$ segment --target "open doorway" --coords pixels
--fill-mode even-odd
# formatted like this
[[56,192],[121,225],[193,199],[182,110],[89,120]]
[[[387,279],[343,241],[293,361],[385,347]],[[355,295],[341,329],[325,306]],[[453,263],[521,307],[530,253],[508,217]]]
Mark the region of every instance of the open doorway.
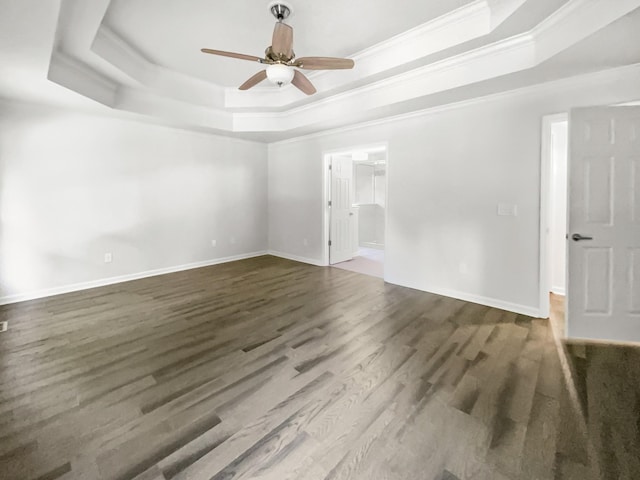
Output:
[[360,148],[328,155],[329,178],[328,185],[328,211],[329,215],[328,230],[328,263],[335,267],[381,278],[384,276],[384,260],[387,190],[387,150],[385,145],[376,147]]
[[541,302],[549,308],[549,317],[559,333],[564,334],[564,322],[567,274],[567,224],[568,164],[568,149],[569,135],[567,114],[560,114],[544,117],[543,122],[543,147],[542,151],[543,193],[547,202],[543,201],[542,214],[543,220],[546,216],[545,242],[547,254],[544,285]]
[[554,294],[564,296],[566,292],[566,245],[567,223],[567,171],[568,149],[568,121],[564,119],[551,123],[551,192],[549,217],[550,221],[550,232],[549,236],[550,246],[550,291]]

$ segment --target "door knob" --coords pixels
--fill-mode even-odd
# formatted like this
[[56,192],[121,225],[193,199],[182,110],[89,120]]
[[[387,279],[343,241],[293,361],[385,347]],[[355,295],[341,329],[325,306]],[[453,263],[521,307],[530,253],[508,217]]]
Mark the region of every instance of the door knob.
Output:
[[573,234],[571,238],[575,241],[588,240],[592,240],[593,238],[594,237],[584,236],[580,235],[582,234],[576,233],[574,234]]

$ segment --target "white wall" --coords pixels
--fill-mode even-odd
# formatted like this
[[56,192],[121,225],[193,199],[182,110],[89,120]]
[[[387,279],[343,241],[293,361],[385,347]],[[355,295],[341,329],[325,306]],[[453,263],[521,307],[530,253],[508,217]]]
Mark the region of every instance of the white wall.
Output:
[[550,228],[551,291],[560,295],[565,295],[566,269],[566,246],[567,220],[567,168],[568,146],[568,121],[562,121],[551,125],[551,145],[552,165],[553,169],[551,173]]
[[[93,116],[36,105],[0,103],[0,302],[58,291],[74,284],[84,284],[110,278],[260,252],[267,250],[267,150],[266,145],[113,118]],[[113,252],[113,264],[104,264],[104,252]],[[217,247],[212,248],[211,239],[217,240]]]
[[[355,146],[388,142],[388,218],[385,247],[385,279],[389,282],[536,315],[540,312],[539,277],[540,234],[539,230],[541,121],[542,115],[565,111],[576,106],[611,104],[640,98],[640,77],[630,69],[627,74],[603,73],[501,96],[488,100],[393,121],[388,121],[328,134],[273,144],[269,148],[269,249],[316,263],[324,262],[323,222],[325,213],[323,198],[323,154],[330,150],[347,150]],[[517,204],[517,217],[496,216],[498,202]]]

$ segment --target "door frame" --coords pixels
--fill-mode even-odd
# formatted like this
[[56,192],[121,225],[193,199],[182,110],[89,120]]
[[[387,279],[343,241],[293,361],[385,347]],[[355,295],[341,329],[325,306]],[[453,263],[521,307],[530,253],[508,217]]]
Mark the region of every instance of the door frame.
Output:
[[332,156],[349,154],[355,151],[362,150],[374,150],[383,149],[386,153],[386,157],[385,164],[386,168],[385,185],[385,251],[387,244],[388,210],[389,204],[389,147],[388,142],[375,142],[377,143],[363,144],[337,149],[327,150],[322,153],[323,159],[323,192],[322,196],[323,206],[323,222],[322,237],[323,247],[322,264],[326,266],[330,266],[330,252],[328,243],[330,238],[330,212],[329,202],[331,199],[331,172],[329,168]]
[[[549,294],[551,286],[550,256],[550,246],[549,237],[551,217],[550,213],[553,169],[552,140],[552,124],[569,120],[568,112],[549,115],[543,116],[541,127],[541,159],[540,192],[540,247],[539,284],[539,309],[541,318],[548,318],[550,314],[550,301]],[[565,271],[569,268],[565,265]]]

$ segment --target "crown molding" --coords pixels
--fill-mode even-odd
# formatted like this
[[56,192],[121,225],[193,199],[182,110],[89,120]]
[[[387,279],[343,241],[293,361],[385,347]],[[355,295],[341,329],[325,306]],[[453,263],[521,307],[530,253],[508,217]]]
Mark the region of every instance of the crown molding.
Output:
[[155,74],[155,65],[148,59],[143,54],[106,25],[101,24],[97,31],[90,48],[92,52],[125,74],[132,80],[135,85],[145,85],[149,83]]
[[113,107],[116,102],[116,95],[119,87],[118,83],[106,77],[83,61],[77,58],[60,51],[54,51],[51,57],[47,77],[49,80],[109,107]]
[[166,68],[158,65],[149,60],[144,54],[122,38],[119,34],[103,23],[99,28],[91,48],[92,52],[125,74],[134,81],[134,86],[147,88],[172,99],[198,106],[205,106],[213,108],[224,108],[225,88],[204,81]]
[[183,124],[190,127],[203,127],[218,131],[234,131],[233,114],[223,110],[187,104],[171,98],[166,97],[153,91],[128,87],[120,87],[116,94],[114,107],[118,109],[139,114],[149,115],[162,118],[173,123]]

